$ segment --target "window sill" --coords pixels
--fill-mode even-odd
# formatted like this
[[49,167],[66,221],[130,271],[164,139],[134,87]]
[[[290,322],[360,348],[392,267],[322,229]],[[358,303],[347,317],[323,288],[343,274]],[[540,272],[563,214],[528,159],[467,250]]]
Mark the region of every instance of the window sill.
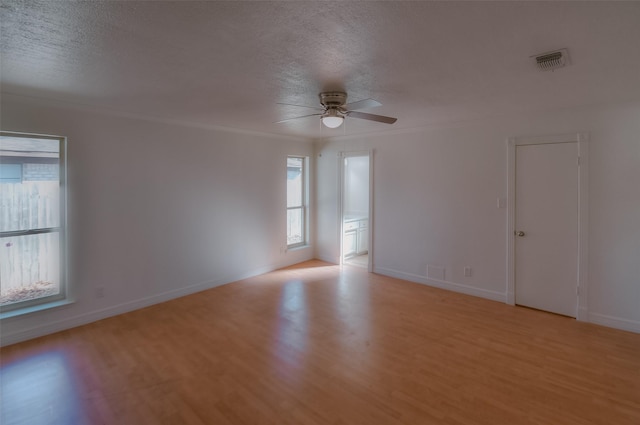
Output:
[[0,312],[0,320],[15,317],[47,310],[69,305],[75,302],[74,301],[66,299],[65,300],[61,300],[49,302],[8,311],[6,312]]
[[304,244],[302,245],[297,245],[289,247],[287,247],[287,252],[290,251],[297,251],[306,249],[311,248],[311,245],[309,244]]

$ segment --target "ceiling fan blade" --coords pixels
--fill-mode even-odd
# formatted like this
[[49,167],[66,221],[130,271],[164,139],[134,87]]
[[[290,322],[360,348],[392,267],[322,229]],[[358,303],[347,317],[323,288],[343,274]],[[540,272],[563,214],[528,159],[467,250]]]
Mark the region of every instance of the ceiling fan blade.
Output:
[[372,114],[354,111],[350,111],[346,113],[349,117],[362,119],[379,122],[388,124],[392,124],[396,122],[397,118],[390,117]]
[[320,111],[324,110],[323,108],[310,106],[293,104],[283,103],[275,103],[279,105],[298,107],[312,109],[316,110],[320,110]]
[[305,115],[282,120],[275,122],[276,124],[283,123],[299,119],[304,118],[315,116],[319,116],[324,115],[321,113],[317,113],[315,114]]
[[368,108],[377,107],[382,105],[381,103],[373,99],[365,99],[359,101],[347,104],[346,103],[343,107],[348,110],[355,110]]

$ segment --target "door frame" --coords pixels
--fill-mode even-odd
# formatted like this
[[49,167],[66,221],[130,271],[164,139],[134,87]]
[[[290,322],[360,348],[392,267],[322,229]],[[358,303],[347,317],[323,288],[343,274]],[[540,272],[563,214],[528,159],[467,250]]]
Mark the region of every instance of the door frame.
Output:
[[515,220],[516,194],[515,190],[516,170],[516,146],[542,144],[577,143],[578,151],[578,239],[577,278],[577,304],[576,319],[580,321],[588,321],[588,186],[588,147],[589,133],[583,132],[545,136],[525,137],[511,137],[507,139],[508,168],[507,191],[508,189],[507,200],[508,215],[507,224],[507,304],[515,305]]
[[341,151],[338,155],[338,170],[339,174],[338,185],[338,220],[339,224],[338,228],[339,232],[338,236],[339,246],[339,264],[344,265],[344,248],[343,244],[344,226],[344,185],[345,181],[344,164],[344,159],[348,157],[360,157],[365,156],[369,158],[369,208],[368,227],[367,231],[368,235],[368,259],[367,272],[373,273],[373,252],[374,248],[373,227],[374,222],[373,203],[373,165],[374,149],[355,151]]

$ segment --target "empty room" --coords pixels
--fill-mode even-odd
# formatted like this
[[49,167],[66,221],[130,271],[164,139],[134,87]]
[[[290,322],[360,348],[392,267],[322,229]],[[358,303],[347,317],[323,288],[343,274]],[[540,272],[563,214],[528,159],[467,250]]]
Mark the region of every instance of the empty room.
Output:
[[112,424],[343,425],[485,424],[640,425],[640,2],[583,1],[98,1],[0,0],[0,422],[4,425]]

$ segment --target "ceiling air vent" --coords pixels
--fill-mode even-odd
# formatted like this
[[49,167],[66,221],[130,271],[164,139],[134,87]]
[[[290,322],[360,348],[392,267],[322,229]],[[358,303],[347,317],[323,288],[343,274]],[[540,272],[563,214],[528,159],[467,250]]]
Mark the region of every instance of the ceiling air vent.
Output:
[[540,71],[553,70],[561,68],[569,64],[569,58],[568,54],[567,49],[561,49],[554,51],[545,53],[533,56],[532,56],[535,60],[538,67]]

